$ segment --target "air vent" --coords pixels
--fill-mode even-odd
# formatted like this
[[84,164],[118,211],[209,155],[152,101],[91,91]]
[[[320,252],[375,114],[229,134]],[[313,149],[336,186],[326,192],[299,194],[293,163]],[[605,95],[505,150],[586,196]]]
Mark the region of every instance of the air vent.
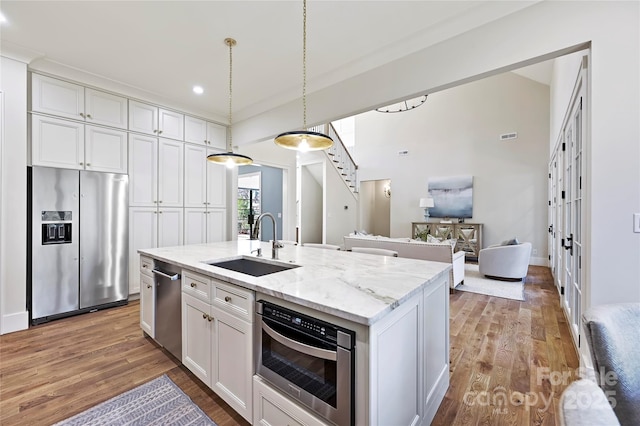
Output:
[[410,153],[409,152],[408,150],[400,150],[402,151],[398,151],[398,156],[406,156]]
[[517,137],[517,133],[515,132],[511,133],[500,134],[500,139],[501,141],[508,140],[516,139]]

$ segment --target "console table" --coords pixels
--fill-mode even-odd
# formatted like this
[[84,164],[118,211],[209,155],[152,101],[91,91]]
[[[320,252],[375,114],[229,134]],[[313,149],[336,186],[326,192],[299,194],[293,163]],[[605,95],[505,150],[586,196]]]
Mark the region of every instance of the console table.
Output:
[[466,259],[478,259],[479,252],[482,247],[482,224],[472,223],[450,223],[428,222],[412,222],[412,238],[427,241],[427,235],[431,235],[439,240],[452,239],[456,239],[456,245],[453,251],[464,251]]

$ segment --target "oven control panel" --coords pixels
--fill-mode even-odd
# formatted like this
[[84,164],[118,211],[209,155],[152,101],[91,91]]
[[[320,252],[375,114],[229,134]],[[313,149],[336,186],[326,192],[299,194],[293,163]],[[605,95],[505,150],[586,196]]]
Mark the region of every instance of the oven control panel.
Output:
[[330,323],[295,312],[283,307],[268,303],[263,302],[262,316],[264,317],[316,337],[323,340],[327,340],[336,343],[337,337],[338,327]]

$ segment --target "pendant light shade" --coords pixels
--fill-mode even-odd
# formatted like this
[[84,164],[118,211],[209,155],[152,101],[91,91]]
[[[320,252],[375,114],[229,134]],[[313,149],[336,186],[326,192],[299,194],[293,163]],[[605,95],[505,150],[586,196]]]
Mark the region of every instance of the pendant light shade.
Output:
[[328,136],[322,133],[307,130],[306,103],[306,14],[306,0],[303,0],[303,91],[302,95],[303,103],[303,129],[298,131],[291,131],[280,134],[273,140],[277,145],[285,148],[300,151],[308,151],[321,150],[329,148],[333,145],[333,140]]
[[229,169],[237,166],[253,164],[253,160],[247,156],[239,154],[233,152],[232,147],[232,49],[237,43],[235,39],[231,38],[227,38],[223,41],[229,48],[229,123],[227,139],[227,152],[208,155],[206,160],[216,163],[226,165]]

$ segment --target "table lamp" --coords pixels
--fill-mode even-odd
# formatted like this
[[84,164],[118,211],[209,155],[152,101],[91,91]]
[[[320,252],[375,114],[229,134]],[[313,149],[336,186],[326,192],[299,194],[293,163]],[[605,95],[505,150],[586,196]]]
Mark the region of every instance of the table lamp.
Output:
[[434,207],[434,202],[433,198],[429,197],[427,198],[421,198],[420,201],[420,207],[425,209],[424,210],[424,215],[425,221],[427,221],[429,217],[429,208]]

